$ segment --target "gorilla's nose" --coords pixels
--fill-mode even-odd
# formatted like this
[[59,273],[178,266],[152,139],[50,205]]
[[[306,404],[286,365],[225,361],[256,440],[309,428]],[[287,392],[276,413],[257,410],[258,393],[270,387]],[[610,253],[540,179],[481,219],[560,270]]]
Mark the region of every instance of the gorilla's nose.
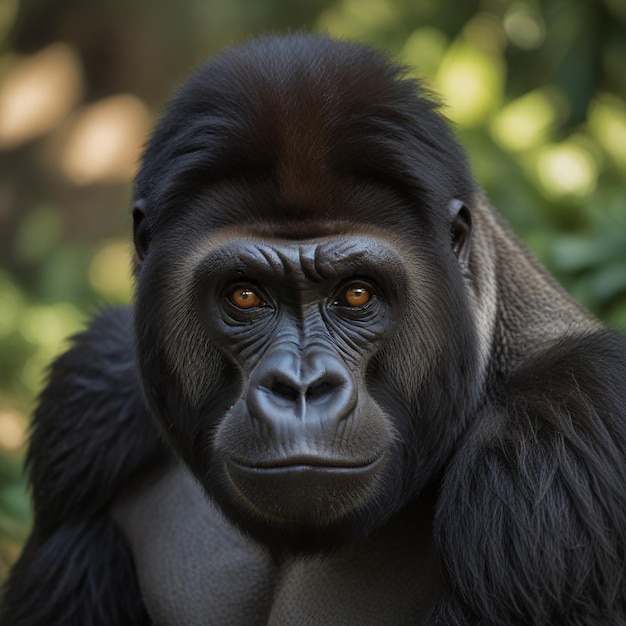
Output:
[[351,373],[342,361],[335,355],[319,351],[308,354],[304,357],[287,350],[274,352],[262,359],[250,379],[247,401],[249,412],[254,418],[272,425],[295,419],[302,422],[314,420],[319,423],[336,423],[347,417],[356,405],[356,389]]

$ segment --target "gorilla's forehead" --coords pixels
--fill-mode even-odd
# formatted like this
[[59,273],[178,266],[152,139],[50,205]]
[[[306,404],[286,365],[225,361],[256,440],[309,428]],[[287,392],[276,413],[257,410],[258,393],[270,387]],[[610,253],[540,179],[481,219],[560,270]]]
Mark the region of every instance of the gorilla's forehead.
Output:
[[228,239],[217,244],[209,245],[202,257],[202,269],[210,274],[235,273],[244,276],[253,276],[262,278],[300,280],[316,282],[345,276],[364,275],[399,281],[404,279],[404,265],[399,251],[391,243],[380,238],[364,235],[336,235],[317,239],[299,240],[287,240],[249,237]]

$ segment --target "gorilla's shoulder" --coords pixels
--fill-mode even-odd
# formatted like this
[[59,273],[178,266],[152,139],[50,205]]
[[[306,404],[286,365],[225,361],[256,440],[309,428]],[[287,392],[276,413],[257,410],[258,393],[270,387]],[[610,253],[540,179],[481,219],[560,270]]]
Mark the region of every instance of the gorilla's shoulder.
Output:
[[584,398],[593,404],[613,408],[626,416],[626,338],[611,329],[601,328],[592,332],[565,337],[556,342],[549,348],[533,356],[506,381],[509,392],[526,392],[536,389],[543,389],[543,393],[553,398],[561,398],[569,401],[577,397]]
[[39,519],[65,519],[74,510],[97,509],[106,504],[124,479],[148,458],[161,451],[157,433],[153,426],[136,371],[132,338],[132,316],[129,309],[120,307],[103,310],[91,322],[87,329],[72,338],[70,348],[53,362],[33,420],[30,445],[27,459],[37,509],[54,508],[49,514],[38,515]]

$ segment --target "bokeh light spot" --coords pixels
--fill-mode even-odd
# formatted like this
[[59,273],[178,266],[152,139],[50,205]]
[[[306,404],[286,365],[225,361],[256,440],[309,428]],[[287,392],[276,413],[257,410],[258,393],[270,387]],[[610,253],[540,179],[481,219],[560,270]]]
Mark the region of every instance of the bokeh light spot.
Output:
[[446,106],[446,112],[453,121],[464,126],[474,126],[483,122],[501,101],[504,79],[504,67],[500,58],[465,42],[461,41],[452,45],[443,60],[436,77],[435,86],[442,95]]
[[103,182],[127,182],[134,176],[139,160],[140,154],[151,124],[151,117],[142,101],[131,95],[121,94],[104,99],[82,111],[70,132],[62,157],[62,168],[67,177],[75,183],[81,185]]
[[27,421],[25,416],[18,412],[12,409],[0,408],[0,448],[9,451],[14,451],[20,448],[24,445],[26,438]]
[[61,43],[52,45],[33,55],[17,61],[7,71],[0,86],[0,148],[6,149],[15,147],[49,131],[65,118],[78,102],[82,92],[82,78],[80,62],[74,50],[67,45]]
[[563,144],[548,146],[539,153],[537,161],[538,175],[539,180],[546,192],[553,196],[562,196],[566,195],[585,196],[593,192],[596,186],[598,173],[596,163],[588,151],[572,142],[564,142]]
[[590,127],[602,146],[611,157],[622,169],[626,170],[626,103],[616,96],[606,94],[599,97],[590,107],[589,118]]
[[444,33],[437,29],[432,27],[424,27],[416,30],[408,37],[403,48],[403,55],[405,62],[416,68],[418,75],[430,77],[434,76],[445,53],[448,43],[447,38]]
[[506,13],[504,17],[503,24],[504,29],[511,42],[519,48],[526,50],[530,50],[538,48],[544,41],[546,32],[545,24],[541,16],[528,5],[520,2],[515,2]]
[[79,329],[82,317],[75,306],[67,302],[62,302],[49,305],[33,306],[24,311],[20,323],[20,332],[25,339],[35,345],[49,349],[52,354],[59,352],[65,340]]
[[93,257],[89,267],[89,280],[94,289],[108,298],[118,302],[128,302],[131,296],[132,288],[130,261],[131,256],[129,244],[126,239],[107,241]]
[[553,90],[545,89],[538,89],[515,100],[502,109],[494,119],[490,126],[491,133],[495,140],[506,149],[517,151],[526,150],[537,146],[545,142],[558,117],[558,107],[556,95]]

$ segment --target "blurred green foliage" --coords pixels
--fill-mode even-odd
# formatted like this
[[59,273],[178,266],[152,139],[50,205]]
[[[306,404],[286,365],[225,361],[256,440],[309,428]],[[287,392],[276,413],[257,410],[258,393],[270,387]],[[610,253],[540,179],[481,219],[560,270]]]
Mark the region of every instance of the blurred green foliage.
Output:
[[481,185],[527,243],[572,294],[610,324],[626,328],[626,4],[621,0],[306,0],[296,3],[286,0],[4,0],[0,5],[0,200],[0,580],[29,530],[30,510],[21,467],[28,418],[49,361],[62,350],[65,341],[98,306],[130,299],[127,207],[134,154],[162,101],[195,63],[225,45],[262,32],[309,29],[379,45],[404,60],[431,90],[440,93]]

